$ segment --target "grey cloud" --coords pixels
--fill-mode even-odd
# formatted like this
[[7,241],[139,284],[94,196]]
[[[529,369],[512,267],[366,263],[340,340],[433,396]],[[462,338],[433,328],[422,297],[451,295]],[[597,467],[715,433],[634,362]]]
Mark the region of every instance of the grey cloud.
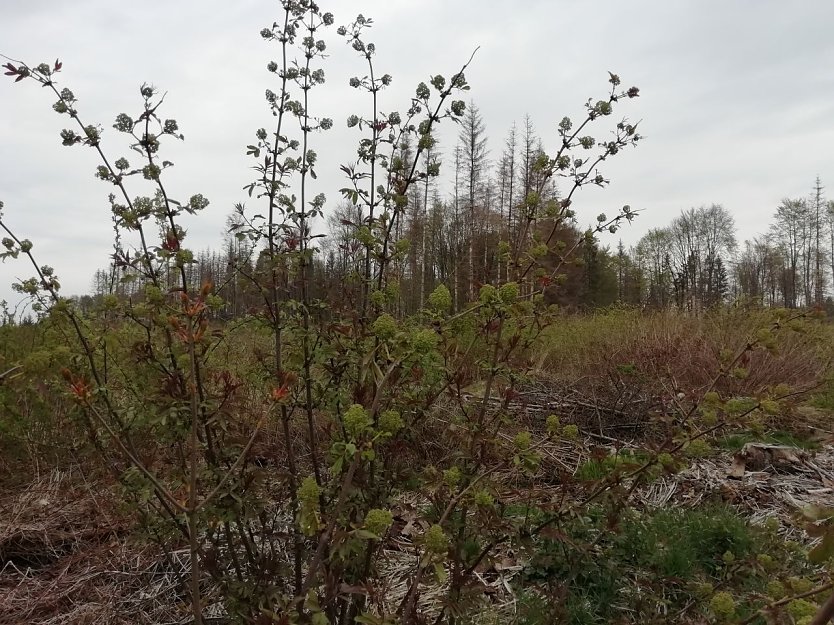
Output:
[[[555,144],[555,123],[564,115],[580,115],[584,100],[605,91],[608,69],[641,88],[642,98],[623,104],[622,113],[641,122],[647,142],[606,165],[611,188],[580,193],[577,206],[588,218],[626,203],[644,210],[635,224],[619,233],[630,244],[649,228],[667,223],[682,208],[720,202],[733,212],[744,238],[762,229],[781,197],[806,194],[818,173],[825,183],[834,172],[832,113],[834,108],[834,80],[826,70],[834,64],[834,40],[830,36],[834,5],[826,0],[733,2],[715,0],[570,2],[538,0],[513,8],[499,1],[342,1],[330,5],[340,24],[362,12],[376,21],[370,35],[377,45],[379,71],[392,73],[395,83],[383,96],[382,110],[405,109],[415,84],[435,73],[451,74],[479,44],[481,48],[467,76],[487,126],[492,159],[499,156],[508,127],[528,113],[546,146]],[[148,80],[169,92],[163,115],[178,118],[187,142],[165,149],[177,166],[170,172],[171,191],[181,198],[200,191],[212,201],[203,221],[189,224],[193,247],[200,249],[218,243],[224,220],[235,202],[247,200],[241,188],[252,175],[243,149],[257,128],[272,123],[262,98],[270,79],[263,66],[277,52],[260,41],[257,32],[276,17],[278,2],[200,0],[147,0],[140,5],[93,0],[65,3],[49,0],[3,2],[0,52],[35,62],[61,57],[66,67],[61,78],[77,93],[84,117],[104,125],[107,149],[116,157],[127,152],[110,127],[117,113],[136,109],[138,84]],[[106,264],[110,248],[106,185],[93,179],[94,155],[60,147],[58,132],[67,122],[50,111],[51,99],[32,84],[0,83],[0,192],[9,221],[38,243],[47,263],[56,265],[69,293],[87,290],[93,270]],[[316,139],[320,160],[320,183],[331,207],[338,202],[338,163],[355,159],[356,133],[343,127],[348,114],[369,105],[345,84],[349,76],[366,72],[361,60],[333,35],[328,40],[332,56],[324,67],[329,81],[314,107],[337,123],[334,131]],[[30,274],[22,264],[0,266],[0,298],[8,297],[11,278]],[[446,128],[440,138],[443,150],[450,151],[456,129]]]

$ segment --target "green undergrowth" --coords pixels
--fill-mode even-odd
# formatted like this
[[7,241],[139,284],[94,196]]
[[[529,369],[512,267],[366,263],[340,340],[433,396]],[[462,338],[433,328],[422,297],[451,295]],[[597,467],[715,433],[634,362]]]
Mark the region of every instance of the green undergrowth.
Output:
[[739,451],[745,444],[753,442],[794,447],[811,451],[819,449],[821,444],[802,433],[777,430],[760,434],[748,431],[734,432],[718,439],[715,444],[722,449],[733,451]]
[[834,413],[834,378],[828,377],[817,391],[810,396],[808,403],[811,407],[823,412],[830,416]]
[[599,480],[605,478],[617,469],[625,470],[636,469],[641,461],[645,461],[647,457],[643,452],[625,449],[601,458],[594,458],[586,461],[579,465],[576,472],[575,477],[580,480],[588,481]]
[[[572,625],[618,622],[678,622],[685,614],[691,618],[711,618],[709,603],[718,591],[730,591],[736,599],[737,616],[747,615],[753,602],[765,595],[777,600],[780,585],[788,592],[793,588],[807,586],[816,572],[795,544],[784,542],[775,531],[779,524],[755,525],[725,504],[715,503],[694,509],[666,509],[641,512],[631,511],[618,520],[601,507],[594,509],[592,515],[576,518],[537,542],[533,556],[516,583],[519,598],[517,622],[526,625],[557,623]],[[560,603],[551,600],[556,596],[564,598]],[[553,605],[562,606],[554,612]]]

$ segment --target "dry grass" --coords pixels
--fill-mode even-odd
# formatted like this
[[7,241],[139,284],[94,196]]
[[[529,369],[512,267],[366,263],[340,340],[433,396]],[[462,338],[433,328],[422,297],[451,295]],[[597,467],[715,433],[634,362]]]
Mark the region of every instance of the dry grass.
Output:
[[186,553],[176,551],[166,560],[156,548],[140,544],[130,538],[131,522],[112,505],[110,493],[104,485],[91,486],[77,474],[57,471],[22,488],[0,494],[0,623],[20,625],[153,624],[179,622],[187,611],[180,580],[188,566]]
[[[722,368],[722,352],[736,354],[759,329],[771,327],[775,319],[773,311],[752,312],[739,310],[725,310],[699,316],[688,316],[672,311],[649,313],[625,310],[617,310],[588,316],[568,316],[548,330],[538,348],[538,376],[543,379],[586,389],[586,394],[610,394],[610,387],[619,383],[642,388],[647,394],[661,395],[673,391],[695,396],[707,386]],[[778,349],[772,353],[760,348],[748,354],[742,363],[749,374],[743,379],[725,377],[718,381],[718,390],[725,394],[752,396],[767,388],[782,384],[797,388],[810,388],[821,380],[829,369],[832,340],[831,329],[824,323],[809,321],[797,331],[784,327],[777,333]]]

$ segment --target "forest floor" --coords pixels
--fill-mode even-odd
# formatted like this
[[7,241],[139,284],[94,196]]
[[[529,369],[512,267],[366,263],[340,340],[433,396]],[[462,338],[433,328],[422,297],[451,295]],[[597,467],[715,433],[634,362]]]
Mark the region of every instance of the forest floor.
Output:
[[[0,499],[0,623],[43,625],[121,624],[154,625],[189,622],[186,582],[188,567],[187,550],[174,550],[166,555],[138,532],[128,512],[119,508],[114,482],[101,478],[92,481],[78,466],[65,470],[53,470],[1,490]],[[710,455],[693,459],[678,473],[664,475],[636,493],[635,506],[640,509],[698,508],[716,500],[724,501],[754,524],[765,524],[770,517],[778,521],[778,532],[785,540],[809,544],[799,513],[807,506],[834,507],[834,435],[819,431],[812,441],[803,441],[802,446],[758,447],[749,433],[725,437]],[[513,580],[526,565],[509,554],[479,576],[506,622],[536,622],[516,618],[518,596]],[[388,562],[393,594],[408,580],[399,578],[399,561],[407,571],[416,506],[405,502],[398,512],[400,535],[390,537]],[[574,472],[586,466],[592,448],[599,449],[600,439],[589,434],[583,446],[572,454]],[[219,607],[208,605],[208,623],[224,623]],[[612,448],[628,449],[628,442],[607,437]],[[432,603],[434,593],[427,593],[422,602]]]

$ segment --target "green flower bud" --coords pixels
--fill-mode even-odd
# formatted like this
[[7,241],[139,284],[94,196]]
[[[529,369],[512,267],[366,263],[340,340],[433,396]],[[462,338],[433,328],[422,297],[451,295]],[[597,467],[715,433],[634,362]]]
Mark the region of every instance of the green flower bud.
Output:
[[757,332],[756,337],[757,341],[764,347],[768,349],[775,349],[777,345],[775,336],[771,330],[766,328],[762,328]]
[[700,598],[705,599],[712,596],[715,592],[713,583],[708,582],[698,582],[693,585],[693,593]]
[[318,503],[318,500],[321,493],[321,490],[313,476],[307,476],[302,482],[297,491],[298,500],[303,504],[314,505]]
[[514,444],[518,449],[523,451],[528,449],[531,445],[532,439],[530,431],[522,431],[517,434],[514,439]]
[[150,164],[145,166],[144,166],[142,171],[143,177],[147,180],[158,180],[161,172],[160,168],[154,164]]
[[724,619],[728,619],[733,616],[736,610],[736,606],[735,601],[732,595],[726,591],[722,591],[715,594],[710,601],[709,606],[711,611],[718,617]]
[[760,400],[760,406],[763,412],[768,415],[776,415],[780,413],[781,409],[780,404],[776,401],[768,399]]
[[674,458],[671,454],[667,452],[662,452],[657,457],[657,462],[665,468],[670,469],[674,468],[675,464]]
[[690,442],[686,447],[685,452],[688,457],[693,458],[702,458],[708,456],[712,452],[712,448],[706,440],[702,439],[697,439]]
[[789,577],[787,581],[792,590],[797,594],[801,594],[806,592],[812,589],[814,585],[810,579],[802,577],[797,577]]
[[63,129],[60,134],[62,141],[62,145],[67,146],[71,146],[77,143],[80,139],[73,131],[68,129]]
[[390,511],[381,509],[371,509],[366,514],[363,524],[365,529],[373,534],[381,537],[385,535],[393,522],[393,518]]
[[743,380],[747,378],[749,374],[748,368],[741,367],[737,367],[732,370],[731,375],[733,377],[736,379]]
[[547,417],[546,422],[546,426],[548,433],[553,434],[557,433],[561,425],[560,421],[560,417],[554,414],[552,414]]
[[474,503],[478,506],[483,507],[492,507],[494,504],[494,498],[490,492],[482,489],[474,493],[472,498]]
[[787,608],[788,613],[798,622],[806,618],[812,618],[816,613],[818,609],[817,605],[805,599],[796,599],[788,603]]
[[372,424],[372,420],[365,409],[360,404],[352,404],[346,411],[343,416],[343,423],[348,436],[353,439],[359,439],[364,433]]
[[396,335],[399,327],[397,322],[390,314],[384,313],[374,321],[372,328],[373,332],[380,340],[390,340]]
[[126,133],[131,131],[134,126],[134,122],[131,117],[124,113],[122,113],[117,116],[113,127],[120,132]]
[[609,115],[612,111],[612,107],[610,102],[603,100],[601,100],[596,103],[595,110],[596,112],[602,115]]
[[533,258],[543,258],[548,254],[549,250],[545,243],[539,243],[529,249],[529,255]]
[[427,550],[431,553],[440,554],[445,552],[448,550],[449,540],[442,527],[437,524],[433,524],[423,535],[422,540]]
[[386,299],[385,292],[380,290],[374,290],[369,297],[370,302],[374,307],[378,308],[382,308],[386,303]]
[[480,290],[479,295],[479,300],[482,304],[487,305],[494,302],[496,298],[497,292],[494,286],[490,285],[483,285]]
[[712,407],[716,406],[721,402],[720,397],[718,393],[714,391],[710,391],[705,394],[703,398],[703,403]]
[[452,467],[448,469],[443,471],[443,479],[445,484],[451,487],[455,487],[460,481],[462,476],[459,467]]
[[565,425],[562,431],[562,435],[565,439],[570,440],[575,440],[579,438],[579,429],[577,425],[573,424]]
[[100,139],[100,134],[98,129],[95,126],[89,125],[84,128],[85,134],[88,140],[93,144],[97,143]]
[[191,250],[185,249],[181,249],[176,252],[175,257],[175,262],[177,267],[183,267],[194,262],[193,253]]
[[501,301],[505,304],[510,304],[515,302],[519,294],[519,287],[517,283],[513,282],[508,282],[500,287],[499,294]]
[[415,352],[419,354],[428,354],[437,346],[437,334],[431,330],[426,329],[422,329],[415,332],[412,337],[412,345]]
[[767,583],[766,590],[768,596],[775,600],[779,600],[786,596],[787,591],[783,583],[777,580],[773,580]]
[[380,431],[391,434],[395,434],[405,426],[399,412],[395,410],[386,410],[381,413],[378,418],[378,427]]
[[148,302],[152,304],[157,305],[164,303],[164,296],[162,290],[152,284],[145,285],[145,297]]
[[453,303],[450,291],[446,286],[441,284],[429,295],[428,300],[429,307],[434,311],[442,313],[448,312],[451,308]]
[[769,571],[775,569],[775,561],[773,557],[767,554],[757,554],[757,562],[761,565],[764,570]]

